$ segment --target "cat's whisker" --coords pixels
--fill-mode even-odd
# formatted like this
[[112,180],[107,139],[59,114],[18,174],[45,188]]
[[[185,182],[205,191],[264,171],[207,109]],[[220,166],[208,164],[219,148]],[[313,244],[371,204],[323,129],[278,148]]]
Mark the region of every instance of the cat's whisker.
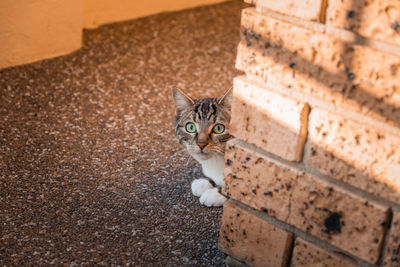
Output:
[[210,147],[208,150],[212,152],[216,152],[219,153],[224,154],[224,149],[219,147]]
[[175,152],[171,155],[171,159],[177,155],[180,154],[186,150],[184,147],[183,149],[181,149]]
[[190,159],[190,155],[187,155],[185,166],[185,167],[189,165],[188,164]]

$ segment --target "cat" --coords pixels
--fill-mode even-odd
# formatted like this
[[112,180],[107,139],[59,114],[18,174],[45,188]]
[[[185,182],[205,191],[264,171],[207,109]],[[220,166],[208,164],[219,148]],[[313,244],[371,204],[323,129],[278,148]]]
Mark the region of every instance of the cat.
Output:
[[179,89],[174,88],[173,91],[176,107],[175,113],[176,117],[175,133],[180,143],[184,145],[191,156],[200,163],[202,167],[202,171],[206,178],[196,179],[192,182],[191,186],[192,194],[200,198],[200,203],[208,207],[221,207],[226,199],[219,190],[223,182],[224,161],[225,147],[227,141],[233,138],[229,133],[229,129],[231,102],[232,97],[231,88],[221,97],[215,98],[207,98],[193,99]]

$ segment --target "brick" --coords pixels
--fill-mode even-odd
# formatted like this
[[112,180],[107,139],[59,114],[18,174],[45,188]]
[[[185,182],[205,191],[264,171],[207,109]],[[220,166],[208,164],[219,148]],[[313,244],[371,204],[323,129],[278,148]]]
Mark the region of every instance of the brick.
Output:
[[308,164],[312,167],[317,169],[322,173],[331,177],[342,181],[375,195],[400,204],[400,137],[392,135],[384,131],[353,120],[347,119],[339,115],[319,109],[313,109],[310,114],[309,131],[309,135],[310,145],[308,149]]
[[268,89],[259,87],[244,77],[239,77],[234,79],[234,87],[233,94],[234,98],[232,108],[232,118],[230,128],[230,132],[236,137],[250,143],[290,161],[301,161],[307,130],[307,120],[309,109],[308,105],[282,96],[267,90]]
[[400,45],[400,2],[397,0],[345,0],[343,1],[330,1],[327,10],[327,24],[337,28],[341,28],[355,32],[363,36],[383,41],[397,45]]
[[294,16],[308,20],[315,21],[319,21],[321,16],[322,0],[307,0],[303,1],[289,0],[283,0],[279,1],[273,0],[245,0],[247,3],[256,5],[257,7],[261,7],[270,9],[287,15]]
[[285,266],[290,250],[292,234],[285,231],[259,218],[245,210],[236,206],[229,201],[224,204],[223,216],[220,233],[219,244],[221,250],[239,260],[244,262],[250,266]]
[[292,257],[291,266],[294,267],[352,267],[358,266],[356,263],[350,260],[332,252],[327,251],[319,247],[300,238],[296,238],[295,244]]
[[339,39],[339,38],[294,25],[257,13],[253,8],[243,10],[242,17],[241,41],[238,47],[236,66],[248,74],[257,75],[261,81],[273,84],[280,84],[294,91],[310,95],[331,103],[396,126],[400,128],[400,57],[379,51],[365,46],[357,45]]
[[387,207],[382,206],[324,181],[312,175],[268,157],[261,153],[245,146],[239,140],[232,140],[227,143],[226,158],[228,163],[225,169],[225,183],[222,187],[222,191],[230,197],[300,229],[369,262],[374,263],[378,260],[380,248],[382,244],[388,213]]
[[392,224],[388,242],[388,246],[386,251],[386,255],[384,259],[383,266],[388,267],[400,266],[400,212],[395,212],[393,216]]

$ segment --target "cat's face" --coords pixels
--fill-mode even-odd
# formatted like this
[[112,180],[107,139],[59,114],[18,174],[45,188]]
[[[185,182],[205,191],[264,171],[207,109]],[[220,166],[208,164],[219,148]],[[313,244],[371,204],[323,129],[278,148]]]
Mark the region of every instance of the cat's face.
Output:
[[180,143],[185,145],[189,153],[198,160],[206,160],[216,155],[223,155],[225,150],[225,143],[233,137],[229,133],[230,110],[231,94],[230,89],[223,97],[215,98],[192,99],[181,91],[177,89],[173,89],[173,93],[176,105],[176,116],[175,133]]

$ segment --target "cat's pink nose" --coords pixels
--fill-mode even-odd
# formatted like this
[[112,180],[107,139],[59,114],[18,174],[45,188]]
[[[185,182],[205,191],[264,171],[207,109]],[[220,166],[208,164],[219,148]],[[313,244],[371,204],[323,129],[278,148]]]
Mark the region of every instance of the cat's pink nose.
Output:
[[202,151],[207,145],[207,143],[197,143],[197,144]]

